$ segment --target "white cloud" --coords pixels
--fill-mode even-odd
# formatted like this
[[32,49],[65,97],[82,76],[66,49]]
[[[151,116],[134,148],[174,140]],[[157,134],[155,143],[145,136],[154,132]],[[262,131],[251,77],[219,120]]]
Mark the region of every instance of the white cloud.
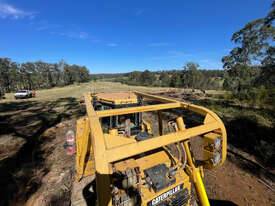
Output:
[[204,63],[209,63],[211,61],[208,59],[201,59],[203,60],[199,60]]
[[110,47],[115,47],[119,45],[115,43],[110,43],[106,45]]
[[80,32],[79,34],[79,38],[82,39],[88,39],[89,37],[88,33],[84,32]]
[[221,61],[214,60],[210,59],[203,59],[198,62],[200,64],[200,68],[207,69],[222,69],[222,65]]
[[144,12],[144,10],[142,9],[138,10],[137,10],[135,14],[137,16],[139,16],[143,14]]
[[162,56],[158,56],[152,57],[149,59],[154,60],[159,60],[174,61],[174,60],[178,61],[181,60],[179,61],[186,60],[187,58],[191,59],[195,58],[195,55],[186,53],[181,51],[180,51],[179,51],[174,50],[166,52],[169,53]]
[[94,40],[96,39],[94,37],[90,37],[88,33],[86,32],[50,32],[50,34],[58,35],[61,36],[70,38],[81,39],[88,39],[92,38],[90,39]]
[[59,32],[53,31],[48,32],[52,35],[57,35],[65,38],[78,39],[83,40],[87,40],[89,42],[94,43],[98,43],[102,41],[96,37],[91,35],[86,32],[79,32],[63,31],[57,31]]
[[30,12],[24,11],[20,9],[16,8],[10,4],[0,3],[0,18],[6,19],[5,18],[17,19],[21,19],[26,17],[30,19],[33,19],[35,16],[36,12]]
[[168,46],[168,43],[166,42],[156,42],[148,44],[149,47],[153,47],[164,46]]
[[37,27],[36,30],[38,31],[42,31],[46,30],[59,28],[63,26],[62,25],[56,24],[43,23],[43,24]]
[[173,50],[175,51],[168,51],[169,55],[170,54],[172,55],[169,57],[173,58],[177,58],[190,57],[194,57],[194,55],[193,54],[189,54],[181,51],[177,51]]

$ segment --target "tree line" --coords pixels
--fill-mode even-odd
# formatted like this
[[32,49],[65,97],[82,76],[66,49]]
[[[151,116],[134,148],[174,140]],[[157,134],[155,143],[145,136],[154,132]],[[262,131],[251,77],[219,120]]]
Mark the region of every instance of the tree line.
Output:
[[222,89],[224,75],[225,71],[221,70],[203,70],[199,69],[199,64],[192,62],[187,62],[183,69],[184,70],[168,70],[154,71],[154,72],[147,70],[143,71],[135,71],[127,73],[115,74],[103,74],[93,75],[93,79],[110,80],[127,84],[131,85],[146,86],[168,87],[185,88],[210,89]]
[[65,62],[53,63],[46,63],[41,61],[33,62],[28,62],[20,64],[15,62],[8,58],[0,58],[0,92],[11,92],[24,89],[35,90],[54,87],[57,86],[62,86],[69,85],[75,83],[80,83],[89,81],[90,77],[88,69],[84,66],[66,64]]

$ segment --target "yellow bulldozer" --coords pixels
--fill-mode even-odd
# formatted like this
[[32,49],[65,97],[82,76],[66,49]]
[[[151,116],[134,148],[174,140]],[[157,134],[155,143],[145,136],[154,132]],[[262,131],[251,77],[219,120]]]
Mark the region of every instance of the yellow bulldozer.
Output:
[[[223,164],[226,158],[227,140],[224,124],[216,114],[206,108],[171,99],[138,92],[116,92],[112,93],[85,94],[85,100],[86,116],[81,118],[77,121],[76,140],[76,166],[75,185],[80,184],[82,180],[89,176],[95,177],[96,184],[94,205],[103,206],[132,206],[136,205],[149,206],[182,206],[191,204],[191,181],[194,185],[200,204],[204,206],[210,205],[202,180],[204,176],[203,168],[213,169]],[[170,120],[164,119],[173,109],[182,110],[188,110],[202,116],[202,122],[191,127],[185,124],[185,119],[180,115]],[[200,136],[202,140],[202,157],[199,161],[195,158],[190,147],[191,138]],[[142,116],[147,112],[155,112],[157,117],[158,132],[153,133],[151,126]],[[146,105],[145,100],[150,100]]]

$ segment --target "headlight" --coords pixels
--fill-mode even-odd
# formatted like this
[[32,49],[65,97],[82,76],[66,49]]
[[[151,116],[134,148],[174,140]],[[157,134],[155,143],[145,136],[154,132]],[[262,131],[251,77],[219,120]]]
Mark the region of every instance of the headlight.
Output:
[[214,145],[215,149],[218,149],[221,145],[221,139],[220,138],[216,138],[215,140],[214,138]]
[[213,165],[217,165],[221,160],[221,153],[220,152],[216,152],[213,154],[213,158],[212,156],[211,160],[213,164]]

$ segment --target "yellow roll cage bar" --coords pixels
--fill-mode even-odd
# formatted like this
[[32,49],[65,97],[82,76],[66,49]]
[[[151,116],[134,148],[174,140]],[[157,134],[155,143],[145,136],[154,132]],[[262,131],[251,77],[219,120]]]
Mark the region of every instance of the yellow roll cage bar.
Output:
[[[98,206],[112,205],[112,201],[110,187],[110,180],[109,176],[111,173],[110,163],[162,147],[176,142],[183,141],[185,149],[187,153],[187,159],[188,163],[187,170],[191,178],[194,183],[202,205],[210,205],[201,178],[201,173],[203,176],[202,168],[195,167],[188,144],[188,140],[192,137],[206,134],[214,131],[220,134],[222,141],[222,156],[221,160],[217,166],[222,165],[226,158],[227,140],[226,131],[223,123],[219,117],[213,112],[203,107],[149,94],[138,92],[133,92],[138,96],[161,102],[162,104],[107,110],[99,111],[95,111],[91,102],[92,99],[90,94],[85,94],[85,102],[88,119],[84,125],[84,132],[81,141],[81,145],[76,145],[81,148],[77,154],[77,171],[83,172],[85,157],[89,149],[88,147],[89,137],[91,137],[91,146],[90,151],[93,151],[95,167]],[[138,142],[132,139],[125,138],[115,135],[103,133],[100,123],[99,118],[142,112],[148,112],[150,111],[158,111],[160,136]],[[178,131],[164,135],[163,134],[162,116],[161,110],[172,109],[175,108],[181,108],[189,110],[204,116],[204,123],[201,125],[186,129],[183,121],[177,121],[178,125]]]

